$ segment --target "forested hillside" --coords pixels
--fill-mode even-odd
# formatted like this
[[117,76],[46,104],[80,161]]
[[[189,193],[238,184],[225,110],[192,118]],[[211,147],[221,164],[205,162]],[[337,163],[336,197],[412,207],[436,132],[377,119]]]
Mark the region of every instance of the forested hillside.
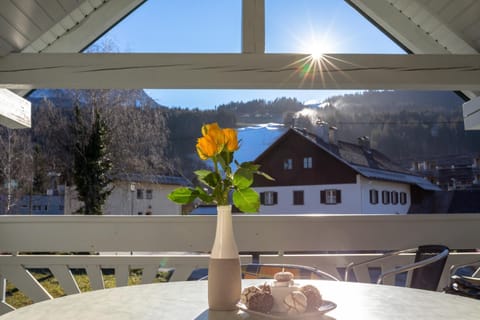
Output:
[[295,117],[296,125],[313,129],[312,120],[320,119],[338,128],[337,133],[338,139],[353,142],[359,137],[366,136],[370,138],[371,146],[383,152],[396,161],[406,166],[413,160],[433,159],[464,154],[480,153],[480,131],[464,131],[462,108],[463,101],[455,93],[447,92],[382,91],[384,92],[366,92],[362,94],[339,96],[328,99],[321,108],[305,109],[288,117]]

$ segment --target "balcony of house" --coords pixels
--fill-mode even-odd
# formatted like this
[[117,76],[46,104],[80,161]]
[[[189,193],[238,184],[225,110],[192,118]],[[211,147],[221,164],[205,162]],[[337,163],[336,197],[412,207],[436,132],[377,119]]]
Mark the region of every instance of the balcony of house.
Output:
[[[105,288],[105,271],[109,270],[116,280],[116,286],[126,286],[130,272],[134,270],[140,275],[142,284],[155,281],[160,273],[166,272],[170,281],[187,280],[194,270],[208,267],[209,252],[214,241],[216,216],[172,216],[0,216],[0,289],[2,300],[0,304],[0,314],[12,310],[6,295],[6,282],[11,283],[34,302],[52,299],[52,294],[46,291],[32,275],[31,270],[46,270],[52,274],[67,295],[81,292],[71,272],[82,270],[88,276],[91,288],[95,290]],[[301,264],[315,267],[342,279],[347,264],[378,256],[382,252],[431,244],[441,244],[450,247],[450,253],[437,290],[441,291],[449,283],[449,266],[467,263],[480,259],[478,231],[480,227],[480,215],[472,214],[364,215],[272,215],[238,214],[233,217],[234,231],[242,263],[258,262],[262,263]],[[370,267],[386,270],[413,260],[413,255],[405,254],[397,257],[389,262]],[[356,281],[373,282],[368,270],[355,271]],[[385,283],[403,285],[394,279],[389,279]]]

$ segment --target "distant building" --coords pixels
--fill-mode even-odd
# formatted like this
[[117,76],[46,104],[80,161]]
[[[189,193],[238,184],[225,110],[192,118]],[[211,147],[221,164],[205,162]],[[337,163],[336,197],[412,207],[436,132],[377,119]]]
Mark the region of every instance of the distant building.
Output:
[[[28,195],[24,196],[11,207],[8,214],[17,215],[64,215],[64,195],[55,194],[57,195]],[[0,200],[1,206],[1,210],[0,214],[5,214],[5,201],[3,196]]]
[[[46,190],[46,194],[38,194],[26,195],[13,203],[10,208],[8,214],[17,215],[64,215],[64,199],[65,189],[63,185],[59,185],[58,181],[60,174],[56,172],[49,172],[48,176],[50,179],[50,188]],[[6,196],[0,196],[0,214],[5,214],[6,202]]]
[[360,138],[357,144],[337,140],[335,127],[330,127],[325,123],[318,123],[318,129],[315,134],[296,128],[291,128],[279,138],[254,161],[261,165],[261,170],[273,176],[276,181],[270,181],[260,177],[255,177],[254,188],[260,193],[261,201],[260,213],[267,214],[335,213],[402,214],[408,213],[412,204],[421,203],[439,188],[427,180],[400,167],[383,154],[371,148],[367,137]]
[[412,209],[413,212],[424,213],[422,212],[443,213],[480,213],[480,156],[468,156],[451,156],[430,160],[414,161],[410,170],[415,173],[423,176],[430,181],[440,187],[442,191],[436,193],[426,201]]
[[464,190],[480,188],[480,155],[474,156],[458,156],[444,157],[440,159],[417,161],[412,161],[411,171],[426,178],[433,183],[439,186],[443,190]]
[[[135,174],[122,174],[114,177],[112,184],[113,190],[107,199],[103,209],[104,215],[178,215],[182,213],[181,206],[169,200],[166,196],[177,187],[190,185],[189,181],[183,177],[159,175]],[[83,205],[78,200],[74,188],[68,188],[65,198],[65,214],[73,214]]]

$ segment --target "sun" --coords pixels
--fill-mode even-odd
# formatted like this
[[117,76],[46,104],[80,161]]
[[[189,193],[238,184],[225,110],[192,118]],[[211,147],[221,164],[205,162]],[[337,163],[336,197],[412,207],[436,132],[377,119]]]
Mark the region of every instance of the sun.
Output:
[[318,33],[311,31],[309,34],[300,39],[300,45],[299,52],[310,55],[312,59],[317,60],[321,59],[325,54],[331,53],[335,52],[335,42],[332,38],[332,36],[329,32],[323,33]]
[[326,52],[322,46],[320,44],[316,43],[314,44],[312,44],[310,48],[309,47],[306,53],[311,55],[311,56],[314,60],[318,60],[322,58],[323,54],[326,53]]

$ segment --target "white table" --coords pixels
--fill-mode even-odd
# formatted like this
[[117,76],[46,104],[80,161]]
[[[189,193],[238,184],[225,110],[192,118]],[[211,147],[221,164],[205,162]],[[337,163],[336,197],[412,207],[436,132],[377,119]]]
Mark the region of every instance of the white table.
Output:
[[[19,319],[25,320],[90,319],[102,320],[107,319],[117,320],[132,319],[140,320],[159,319],[185,319],[208,320],[250,319],[250,316],[241,311],[231,312],[216,312],[208,311],[207,296],[207,281],[192,281],[190,282],[175,282],[133,286],[102,290],[68,296],[34,304],[0,316],[0,320]],[[325,299],[336,303],[338,308],[326,314],[325,319],[383,319],[415,319],[434,320],[449,319],[476,320],[480,319],[480,300],[421,290],[380,285],[328,281],[298,280],[300,284],[313,284],[318,287]],[[243,286],[264,283],[266,280],[243,280]]]

